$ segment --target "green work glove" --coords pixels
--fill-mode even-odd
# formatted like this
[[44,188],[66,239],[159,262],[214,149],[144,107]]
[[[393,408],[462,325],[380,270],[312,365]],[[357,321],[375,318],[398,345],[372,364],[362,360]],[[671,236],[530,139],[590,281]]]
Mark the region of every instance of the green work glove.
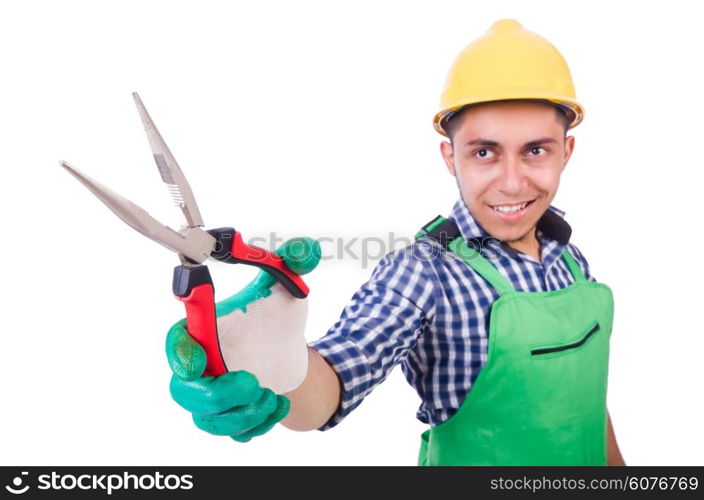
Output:
[[[264,434],[288,414],[290,402],[282,393],[291,390],[301,382],[307,369],[307,348],[303,331],[307,309],[307,299],[294,299],[267,271],[261,270],[256,278],[237,294],[216,304],[216,312],[220,345],[228,372],[218,377],[202,376],[207,362],[205,350],[187,333],[185,318],[173,325],[167,334],[166,345],[167,358],[173,373],[170,386],[171,397],[191,414],[197,427],[211,434],[226,435],[239,442],[247,442],[253,437]],[[294,238],[286,242],[275,251],[295,273],[302,275],[314,270],[322,256],[319,243],[311,238]],[[280,393],[260,385],[260,379],[253,372],[257,373]]]

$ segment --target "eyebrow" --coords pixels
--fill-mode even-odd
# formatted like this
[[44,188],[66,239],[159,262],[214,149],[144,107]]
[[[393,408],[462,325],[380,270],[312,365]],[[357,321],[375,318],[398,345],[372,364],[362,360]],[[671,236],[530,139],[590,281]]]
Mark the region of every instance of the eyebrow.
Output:
[[[501,145],[498,142],[486,139],[480,137],[472,140],[466,143],[465,146],[478,145],[496,147]],[[554,143],[558,142],[553,138],[549,137],[544,137],[542,138],[527,142],[522,146],[529,147],[549,143]]]

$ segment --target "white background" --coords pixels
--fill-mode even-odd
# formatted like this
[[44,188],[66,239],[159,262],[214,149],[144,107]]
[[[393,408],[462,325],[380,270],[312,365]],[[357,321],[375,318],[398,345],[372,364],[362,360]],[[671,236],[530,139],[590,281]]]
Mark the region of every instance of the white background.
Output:
[[[431,124],[447,69],[458,52],[500,18],[511,17],[553,42],[568,61],[587,118],[575,131],[576,147],[554,204],[566,211],[575,242],[586,255],[596,278],[612,286],[616,302],[608,401],[622,452],[628,464],[702,464],[704,457],[702,282],[702,91],[701,52],[704,36],[693,2],[623,2],[566,4],[562,2],[213,2],[122,2],[5,2],[0,6],[2,186],[2,285],[0,456],[1,465],[374,464],[415,465],[419,434],[426,428],[414,418],[420,400],[397,369],[342,424],[328,432],[296,433],[280,426],[245,445],[201,432],[170,398],[163,340],[168,327],[184,313],[171,294],[171,273],[177,257],[127,227],[57,165],[64,158],[138,203],[164,222],[176,227],[182,222],[157,174],[130,93],[137,90],[190,180],[208,227],[233,225],[249,239],[268,235],[348,238],[394,234],[409,237],[434,215],[448,213],[457,196],[456,184],[444,168]],[[307,280],[311,288],[308,340],[323,336],[374,265],[347,258],[324,261]],[[235,292],[255,275],[251,267],[211,265],[219,300]]]

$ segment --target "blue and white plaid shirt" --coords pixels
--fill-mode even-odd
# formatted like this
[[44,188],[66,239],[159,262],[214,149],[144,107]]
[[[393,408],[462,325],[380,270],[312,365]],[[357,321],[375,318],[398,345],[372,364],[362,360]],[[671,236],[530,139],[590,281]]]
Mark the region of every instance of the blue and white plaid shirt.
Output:
[[[416,417],[422,422],[434,426],[450,418],[462,404],[487,359],[489,311],[498,293],[465,262],[431,238],[421,237],[406,248],[387,253],[375,267],[369,280],[356,291],[337,321],[323,337],[309,344],[326,359],[342,381],[341,403],[336,413],[318,430],[326,430],[335,426],[356,407],[399,364],[409,383],[415,388],[422,401]],[[561,289],[573,282],[572,276],[560,254],[566,246],[589,280],[596,281],[590,276],[587,262],[577,247],[569,242],[571,228],[563,218],[564,212],[551,206],[537,224],[542,261],[495,241],[501,251],[493,253],[492,263],[519,291],[538,292]],[[448,218],[456,222],[464,240],[491,237],[478,225],[461,198],[455,204]]]

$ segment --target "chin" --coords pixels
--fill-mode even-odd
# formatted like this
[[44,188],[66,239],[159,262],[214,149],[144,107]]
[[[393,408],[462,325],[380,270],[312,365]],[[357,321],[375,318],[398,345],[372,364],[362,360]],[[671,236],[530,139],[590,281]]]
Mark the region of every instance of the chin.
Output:
[[518,231],[514,230],[506,231],[496,230],[498,231],[490,231],[490,234],[495,238],[505,243],[509,243],[513,241],[516,241],[521,239],[525,233],[525,231]]

